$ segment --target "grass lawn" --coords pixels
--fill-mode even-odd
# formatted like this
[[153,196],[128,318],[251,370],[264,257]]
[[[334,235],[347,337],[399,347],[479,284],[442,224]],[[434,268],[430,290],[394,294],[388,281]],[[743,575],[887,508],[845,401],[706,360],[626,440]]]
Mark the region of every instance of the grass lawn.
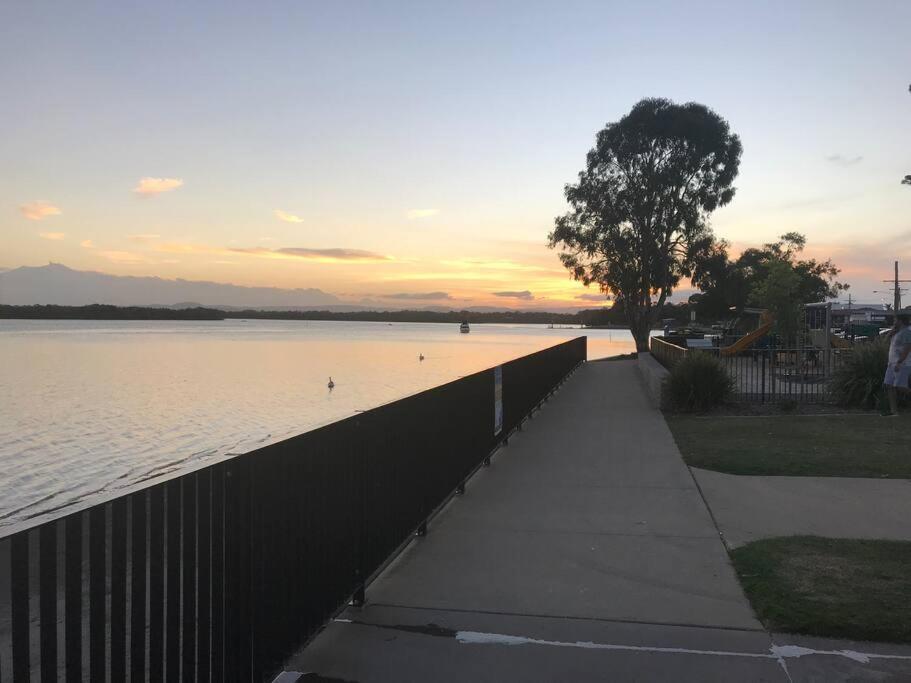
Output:
[[887,418],[866,414],[823,416],[703,417],[668,415],[667,421],[686,462],[692,466],[739,475],[777,475],[911,478],[911,415],[905,414],[897,418]]
[[769,630],[839,638],[911,643],[911,542],[872,540],[827,539],[810,536],[794,536],[756,541],[732,551],[732,559],[746,593],[759,617]]

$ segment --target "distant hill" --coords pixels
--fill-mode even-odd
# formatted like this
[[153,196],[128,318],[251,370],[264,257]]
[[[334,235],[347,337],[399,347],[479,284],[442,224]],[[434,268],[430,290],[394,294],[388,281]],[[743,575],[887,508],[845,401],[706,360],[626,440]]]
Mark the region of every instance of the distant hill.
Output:
[[329,306],[342,303],[336,296],[315,288],[301,289],[284,289],[269,287],[249,287],[205,281],[173,280],[151,277],[117,276],[98,272],[74,270],[63,265],[54,263],[39,267],[22,267],[0,272],[0,304],[13,305],[48,304],[78,306],[98,303],[125,306],[170,306],[179,302],[193,302],[178,307],[253,307],[308,308]]

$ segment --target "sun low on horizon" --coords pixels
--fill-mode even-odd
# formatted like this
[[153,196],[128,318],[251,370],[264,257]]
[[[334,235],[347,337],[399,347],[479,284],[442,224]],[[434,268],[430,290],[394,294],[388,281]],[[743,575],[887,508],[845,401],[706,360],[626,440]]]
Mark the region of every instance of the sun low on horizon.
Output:
[[911,168],[911,77],[906,27],[911,25],[911,6],[883,1],[873,12],[851,2],[745,5],[722,13],[711,3],[630,7],[617,3],[592,3],[427,7],[401,3],[290,3],[246,4],[64,5],[34,1],[0,7],[0,81],[7,104],[1,109],[0,270],[58,262],[76,270],[266,287],[318,289],[349,305],[566,309],[609,305],[607,295],[572,280],[547,242],[555,217],[568,211],[563,186],[575,181],[598,131],[647,95],[704,103],[726,119],[745,147],[734,200],[711,217],[715,233],[738,251],[795,230],[808,236],[807,254],[836,262],[856,298],[874,303],[895,259],[911,259],[911,188],[898,182]]

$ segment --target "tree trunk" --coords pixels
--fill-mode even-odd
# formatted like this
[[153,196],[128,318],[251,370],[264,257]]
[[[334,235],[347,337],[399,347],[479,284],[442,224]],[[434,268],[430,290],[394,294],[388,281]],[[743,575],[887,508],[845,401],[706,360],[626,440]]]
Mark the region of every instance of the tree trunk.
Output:
[[630,311],[627,316],[630,327],[630,331],[634,338],[637,352],[649,352],[649,338],[651,330],[651,316],[644,311],[640,310],[638,311]]
[[637,328],[632,330],[636,345],[636,352],[649,352],[649,341],[651,326],[647,321],[641,321],[637,326]]

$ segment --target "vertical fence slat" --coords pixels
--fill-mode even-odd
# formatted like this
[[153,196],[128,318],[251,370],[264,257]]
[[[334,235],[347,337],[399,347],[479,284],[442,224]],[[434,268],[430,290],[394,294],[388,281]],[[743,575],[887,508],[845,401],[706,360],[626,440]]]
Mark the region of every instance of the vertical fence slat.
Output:
[[180,627],[180,541],[181,509],[181,488],[179,480],[172,480],[166,483],[166,599],[165,664],[166,678],[170,681],[177,681],[180,673]]
[[22,531],[11,538],[11,614],[13,681],[30,681],[30,641],[29,632],[30,628],[29,607],[29,550],[28,531]]
[[198,576],[197,656],[196,681],[207,682],[210,675],[211,631],[210,608],[211,580],[211,488],[212,472],[210,468],[199,472],[198,480],[197,503],[198,534],[197,538],[198,556],[197,560]]
[[83,576],[82,572],[83,558],[82,548],[83,544],[83,513],[77,513],[65,518],[65,623],[64,628],[65,642],[66,680],[73,683],[82,682],[82,670]]
[[110,590],[110,659],[111,681],[126,681],[126,581],[127,563],[126,554],[127,532],[127,498],[121,497],[111,503],[111,567]]
[[211,497],[212,521],[211,579],[210,583],[212,588],[211,603],[211,681],[216,682],[225,679],[225,644],[224,599],[225,576],[224,571],[224,539],[225,535],[224,516],[224,493],[226,465],[221,464],[212,468],[212,484]]
[[104,504],[90,508],[89,515],[89,661],[91,681],[106,681],[106,660],[105,656],[107,631],[106,626],[106,512]]
[[130,598],[130,669],[131,683],[145,680],[146,674],[145,662],[146,646],[146,582],[147,578],[146,565],[147,558],[146,547],[146,504],[147,498],[145,490],[131,496],[131,546],[130,561],[131,575]]
[[40,601],[40,637],[41,677],[42,683],[50,683],[57,680],[57,532],[58,522],[50,522],[41,526],[39,531],[40,577],[39,581]]
[[164,485],[159,485],[149,490],[149,643],[149,680],[160,681],[164,679],[164,611],[165,607],[164,536]]
[[196,631],[197,625],[196,602],[196,488],[197,474],[193,473],[180,478],[183,516],[182,523],[182,647],[182,677],[184,681],[194,681],[196,673]]
[[229,462],[225,474],[224,524],[225,528],[225,605],[230,607],[230,613],[225,615],[225,668],[236,680],[249,680],[252,676],[252,640],[255,634],[252,628],[250,602],[251,598],[250,509],[250,456],[240,456]]

